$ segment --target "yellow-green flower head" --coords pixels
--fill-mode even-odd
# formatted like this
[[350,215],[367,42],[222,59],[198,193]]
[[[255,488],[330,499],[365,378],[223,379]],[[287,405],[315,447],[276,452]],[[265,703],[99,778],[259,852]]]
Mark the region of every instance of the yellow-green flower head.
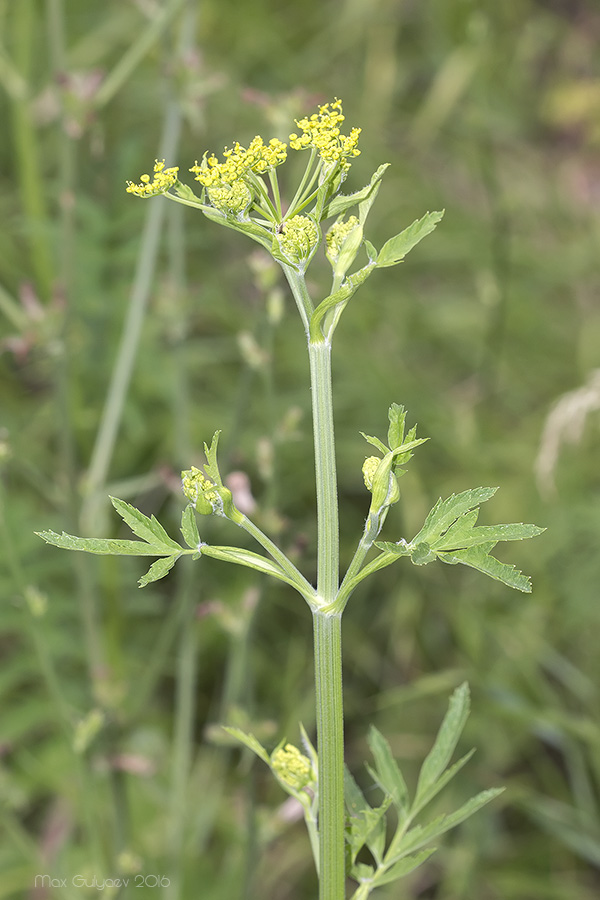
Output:
[[339,127],[345,118],[342,112],[342,102],[338,98],[334,101],[320,106],[318,112],[300,120],[296,120],[296,124],[302,133],[299,135],[295,133],[290,134],[290,145],[293,149],[300,150],[310,148],[316,149],[324,162],[331,163],[342,161],[345,167],[349,166],[348,157],[357,157],[360,153],[357,146],[361,128],[353,128],[348,136],[342,134]]
[[297,215],[285,221],[281,232],[276,234],[276,238],[279,249],[285,258],[290,262],[295,264],[304,262],[308,259],[319,240],[319,230],[313,219],[307,216]]
[[305,756],[293,745],[289,743],[285,747],[275,750],[271,757],[271,765],[273,770],[281,780],[295,790],[300,790],[315,781],[310,760]]
[[232,149],[225,149],[224,153],[225,161],[220,163],[214,154],[204,154],[201,164],[197,163],[189,170],[195,174],[197,180],[206,187],[227,184],[231,185],[247,176],[251,172],[262,174],[284,162],[287,155],[287,145],[275,138],[271,139],[266,146],[261,136],[256,136],[251,142],[247,150],[237,142]]
[[156,160],[154,166],[154,172],[152,180],[148,174],[141,175],[140,184],[135,184],[128,181],[126,191],[141,197],[150,197],[162,194],[169,190],[178,181],[178,175],[179,167],[175,167],[165,168],[165,161]]
[[384,459],[374,456],[365,459],[362,469],[365,486],[372,494],[371,508],[381,510],[394,504],[398,501],[400,494],[397,478],[391,468],[391,454],[387,454]]
[[326,238],[326,243],[327,247],[326,252],[327,257],[333,265],[337,262],[344,242],[350,233],[360,224],[358,218],[352,214],[346,222],[340,221],[333,224],[327,233]]
[[181,472],[183,493],[199,513],[206,515],[216,512],[220,512],[222,507],[222,503],[221,499],[216,491],[211,489],[216,486],[205,475],[201,470],[192,465],[191,469]]
[[373,487],[374,478],[380,463],[381,463],[381,457],[372,456],[365,459],[362,469],[365,486],[371,491]]
[[252,192],[244,181],[238,180],[232,184],[224,183],[212,185],[207,188],[207,192],[210,202],[215,208],[227,213],[234,215],[239,215],[246,211],[252,202],[253,196]]

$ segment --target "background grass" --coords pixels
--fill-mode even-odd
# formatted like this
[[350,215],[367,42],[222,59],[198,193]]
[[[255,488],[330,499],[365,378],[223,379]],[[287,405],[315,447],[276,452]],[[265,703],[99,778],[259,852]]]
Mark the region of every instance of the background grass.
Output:
[[[98,896],[72,879],[131,878],[118,897],[298,900],[315,896],[307,836],[264,771],[223,741],[218,722],[248,726],[267,742],[298,738],[299,719],[311,732],[313,713],[310,614],[287,589],[210,561],[180,566],[167,580],[137,591],[138,561],[102,560],[52,550],[32,534],[43,527],[113,536],[122,533],[105,497],[113,493],[158,516],[175,534],[180,507],[178,470],[200,460],[201,443],[222,427],[225,468],[247,472],[258,507],[256,515],[312,576],[315,556],[312,450],[304,336],[277,271],[241,238],[174,204],[137,201],[123,191],[158,156],[187,169],[205,151],[261,134],[286,139],[292,120],[335,96],[342,96],[348,125],[362,125],[362,154],[352,166],[347,189],[359,189],[382,161],[392,162],[369,223],[376,246],[429,209],[447,209],[442,225],[399,268],[377,272],[351,303],[337,332],[334,363],[344,557],[348,561],[367,508],[360,467],[368,450],[357,432],[383,433],[390,402],[402,402],[429,441],[414,459],[386,525],[386,537],[411,536],[437,497],[485,483],[502,488],[481,515],[486,522],[525,520],[549,527],[538,541],[510,548],[510,558],[534,577],[534,594],[521,596],[466,570],[440,566],[387,569],[355,595],[345,617],[347,759],[360,779],[370,721],[387,735],[410,780],[429,747],[452,688],[466,677],[473,687],[473,711],[464,744],[479,750],[445,802],[456,802],[488,786],[506,784],[505,795],[445,840],[431,862],[405,883],[403,896],[442,900],[592,900],[600,887],[598,590],[600,526],[598,447],[600,308],[598,301],[599,13],[592,0],[499,3],[488,0],[306,0],[301,4],[160,0],[0,0],[0,217],[2,553],[0,572],[0,898]],[[207,540],[235,541],[226,523],[205,522]],[[41,873],[68,884],[45,892],[34,885]],[[326,265],[314,269],[315,288],[327,286]]]

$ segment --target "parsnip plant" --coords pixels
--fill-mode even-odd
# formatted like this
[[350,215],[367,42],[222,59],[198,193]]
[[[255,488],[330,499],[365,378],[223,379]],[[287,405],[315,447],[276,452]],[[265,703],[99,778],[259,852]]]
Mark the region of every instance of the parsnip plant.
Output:
[[[139,582],[141,587],[164,576],[182,556],[209,557],[248,567],[287,583],[307,602],[313,614],[317,737],[316,750],[303,730],[303,751],[284,741],[269,754],[253,736],[233,728],[227,729],[268,765],[281,786],[302,805],[318,874],[320,900],[344,900],[346,875],[356,882],[353,900],[364,900],[378,887],[410,873],[433,853],[430,843],[498,795],[499,789],[483,791],[454,812],[422,824],[422,811],[470,758],[471,752],[449,765],[469,712],[469,691],[465,683],[455,691],[433,747],[422,766],[412,797],[385,738],[372,726],[368,737],[374,763],[368,770],[384,799],[372,808],[344,765],[341,630],[342,613],[356,588],[366,577],[404,557],[418,567],[435,561],[469,566],[520,591],[531,591],[528,577],[490,555],[497,542],[531,538],[544,530],[533,525],[477,526],[479,506],[494,495],[496,487],[479,487],[438,501],[413,539],[379,540],[389,510],[400,498],[398,481],[416,448],[423,443],[414,426],[406,430],[406,409],[395,402],[390,405],[386,438],[362,435],[373,450],[362,466],[370,502],[364,528],[345,576],[340,580],[337,489],[331,370],[332,342],[343,311],[359,287],[379,268],[397,265],[441,220],[442,212],[428,213],[377,248],[365,236],[365,226],[387,166],[381,165],[364,188],[348,195],[340,191],[358,150],[359,128],[342,134],[342,102],[335,100],[299,122],[288,143],[255,137],[246,149],[238,144],[225,152],[223,161],[208,153],[190,169],[200,186],[199,195],[179,180],[178,169],[156,160],[153,174],[126,188],[131,194],[146,198],[161,195],[201,211],[209,220],[241,232],[262,246],[280,264],[293,295],[307,339],[312,397],[317,509],[317,578],[315,587],[277,545],[236,507],[231,491],[224,484],[218,461],[218,431],[205,446],[206,463],[182,473],[183,492],[188,501],[180,523],[184,544],[172,539],[154,517],[148,518],[126,502],[112,498],[115,509],[139,540],[91,539],[45,531],[40,536],[58,547],[100,554],[134,555],[158,558]],[[208,544],[200,538],[196,514],[222,516],[249,534],[264,552]],[[323,246],[333,272],[329,294],[318,302],[310,295],[304,273],[322,243],[322,227],[330,219]],[[306,170],[290,200],[283,202],[278,173],[290,150],[307,154]]]

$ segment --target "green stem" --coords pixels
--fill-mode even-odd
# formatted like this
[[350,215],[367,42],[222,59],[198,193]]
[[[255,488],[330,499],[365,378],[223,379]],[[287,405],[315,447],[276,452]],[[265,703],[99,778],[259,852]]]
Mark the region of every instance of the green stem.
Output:
[[313,415],[317,509],[318,559],[317,593],[324,605],[334,602],[338,590],[339,560],[338,506],[331,373],[331,345],[327,342],[309,342],[309,352]]
[[343,610],[350,596],[351,591],[347,590],[350,583],[360,572],[365,559],[374,542],[378,536],[380,532],[387,515],[387,509],[382,512],[369,513],[366,521],[364,530],[355,553],[345,575],[336,600],[338,605]]
[[286,219],[296,214],[298,205],[304,198],[305,191],[309,190],[313,183],[318,172],[318,166],[312,171],[317,154],[315,148],[311,149],[309,160],[299,186],[289,206],[286,215]]
[[[317,739],[319,764],[319,900],[343,900],[345,894],[344,847],[344,783],[343,720],[341,635],[341,612],[326,613],[322,610],[313,610],[314,633]],[[330,609],[335,607],[339,578],[339,534],[331,369],[331,345],[327,342],[308,342],[312,395],[317,505],[318,553],[317,591],[320,602]]]
[[285,275],[293,295],[303,323],[308,338],[309,333],[310,319],[314,310],[314,308],[303,276],[298,273],[297,269],[292,266],[281,264]]
[[344,838],[344,765],[341,631],[341,614],[328,615],[318,611],[313,611],[314,636],[317,734],[319,763],[319,900],[343,900],[345,893]]
[[244,515],[240,513],[240,518],[237,524],[241,527],[257,541],[271,556],[280,566],[283,571],[292,579],[298,583],[298,588],[309,604],[313,605],[316,599],[314,589],[281,549],[269,538],[249,519]]

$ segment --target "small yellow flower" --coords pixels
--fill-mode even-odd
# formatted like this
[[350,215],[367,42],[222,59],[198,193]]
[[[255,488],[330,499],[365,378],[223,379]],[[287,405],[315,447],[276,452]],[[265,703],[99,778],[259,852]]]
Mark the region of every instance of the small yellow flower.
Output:
[[295,122],[302,134],[290,133],[290,145],[293,149],[300,150],[310,148],[316,149],[324,162],[335,163],[341,161],[345,169],[349,166],[348,157],[355,157],[360,154],[357,145],[361,129],[353,128],[348,136],[341,134],[339,127],[345,118],[342,112],[342,103],[338,98],[334,102],[321,105],[318,112]]
[[154,166],[154,172],[152,181],[149,175],[145,174],[140,177],[140,184],[135,184],[131,182],[127,182],[127,191],[141,197],[150,197],[162,194],[169,190],[178,181],[178,175],[179,167],[175,167],[165,168],[165,161],[156,160]]
[[283,748],[278,749],[271,755],[271,764],[274,771],[282,781],[296,790],[300,790],[315,780],[310,760],[305,756],[293,745],[289,743]]
[[205,153],[201,163],[197,163],[189,170],[195,174],[197,180],[206,187],[225,184],[232,185],[237,181],[242,180],[251,173],[262,174],[284,162],[287,155],[287,145],[275,138],[271,139],[266,146],[261,136],[256,136],[251,142],[247,149],[236,142],[233,148],[224,150],[225,161],[221,163],[213,154],[209,155]]

